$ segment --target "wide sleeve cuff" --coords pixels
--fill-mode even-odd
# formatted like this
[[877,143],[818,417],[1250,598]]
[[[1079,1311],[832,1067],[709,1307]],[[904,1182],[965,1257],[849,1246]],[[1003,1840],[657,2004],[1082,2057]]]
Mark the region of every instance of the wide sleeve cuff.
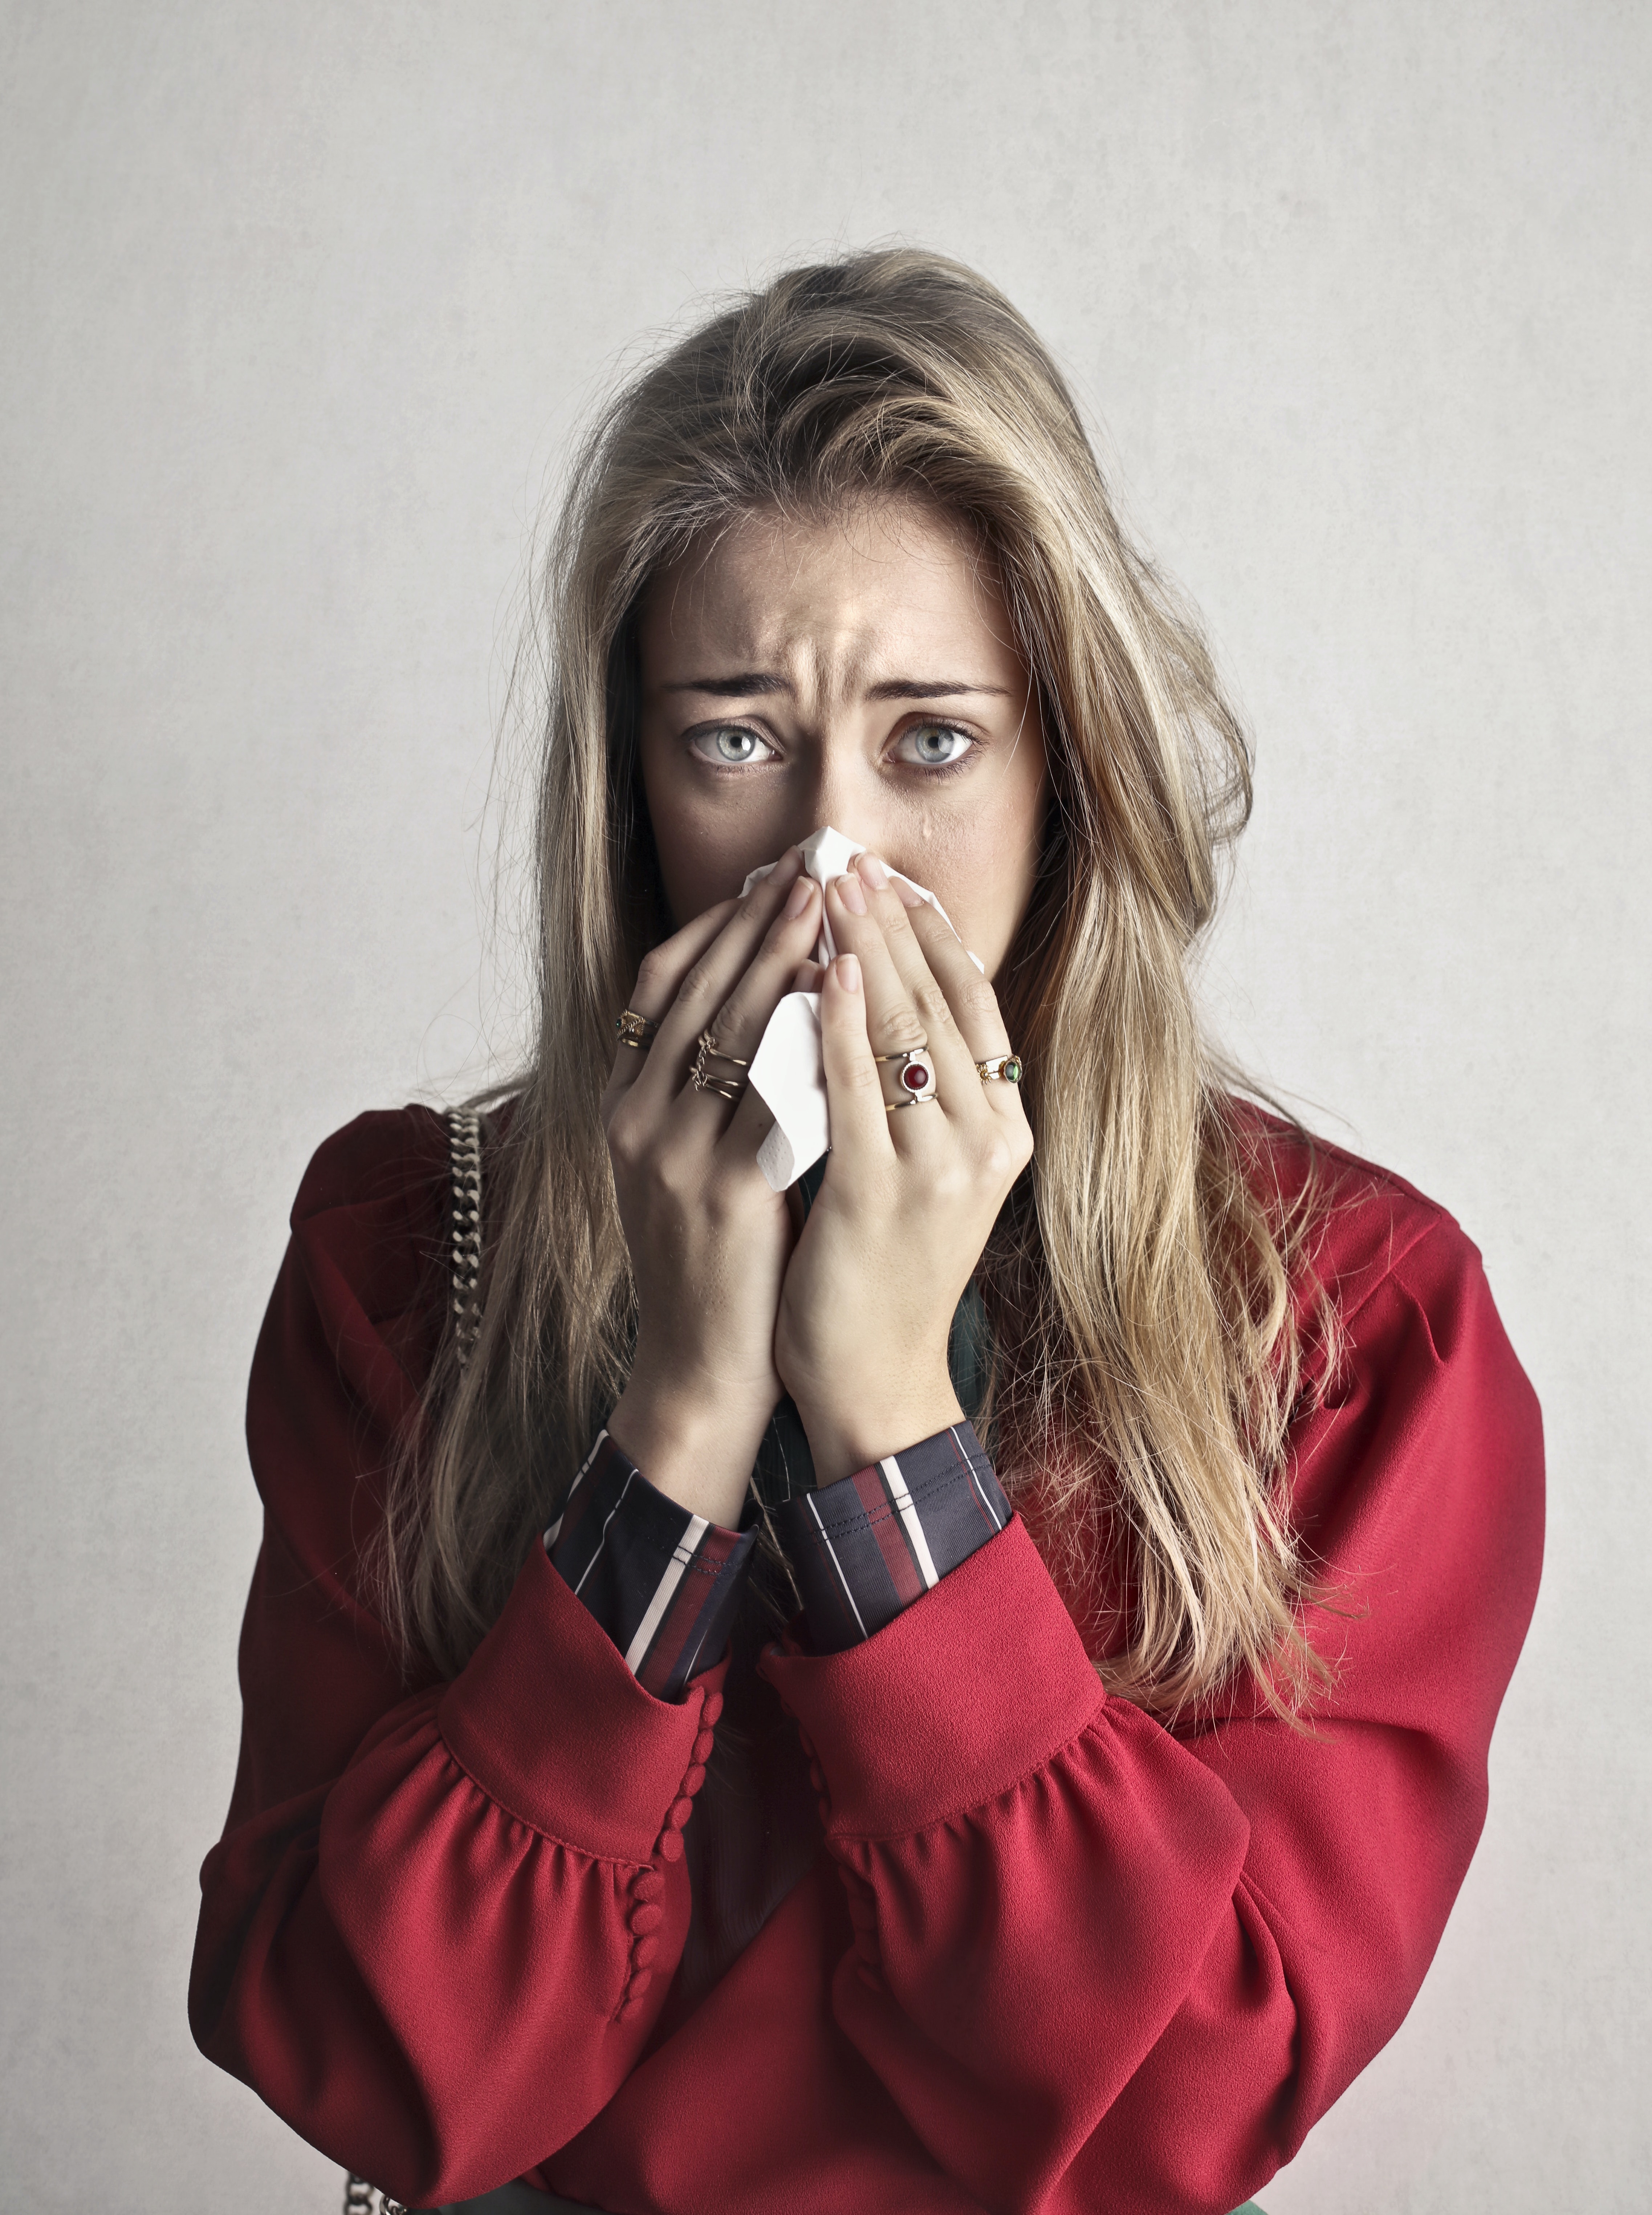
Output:
[[1011,1512],[973,1427],[966,1421],[830,1486],[796,1495],[777,1511],[776,1526],[797,1580],[809,1633],[817,1654],[838,1653],[873,1635],[1006,1525]]
[[[1004,1531],[942,1581],[921,1608],[906,1609],[878,1636],[833,1654],[808,1654],[774,1643],[765,1649],[758,1666],[798,1724],[823,1775],[829,1803],[827,1840],[906,1835],[998,1797],[1048,1761],[1104,1711],[1104,1693],[1077,1630],[1021,1519],[1012,1517]],[[1124,1719],[1139,1715],[1121,1703]]]
[[757,1535],[730,1531],[696,1515],[652,1487],[605,1430],[574,1480],[562,1513],[544,1531],[544,1550],[559,1574],[611,1637],[641,1684],[660,1700],[680,1701],[690,1679],[722,1658]]

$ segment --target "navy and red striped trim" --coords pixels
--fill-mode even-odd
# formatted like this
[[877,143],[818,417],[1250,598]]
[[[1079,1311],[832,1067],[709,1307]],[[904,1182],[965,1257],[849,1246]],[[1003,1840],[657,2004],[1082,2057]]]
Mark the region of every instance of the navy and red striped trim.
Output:
[[691,1678],[722,1657],[756,1535],[728,1531],[694,1514],[649,1484],[604,1430],[574,1480],[562,1513],[544,1532],[544,1549],[554,1567],[611,1635],[641,1684],[661,1700],[681,1700]]
[[[819,1653],[838,1652],[872,1635],[1004,1527],[1011,1512],[973,1427],[967,1420],[827,1488],[797,1494],[776,1509],[773,1525],[796,1574],[810,1635]],[[545,1550],[558,1572],[606,1630],[640,1682],[658,1698],[681,1700],[692,1677],[722,1659],[757,1537],[715,1525],[657,1491],[604,1430],[574,1481],[562,1514],[544,1532]]]
[[775,1525],[802,1593],[808,1625],[817,1652],[837,1652],[872,1635],[1004,1526],[1011,1511],[971,1424],[966,1421],[830,1486],[795,1496],[776,1511]]

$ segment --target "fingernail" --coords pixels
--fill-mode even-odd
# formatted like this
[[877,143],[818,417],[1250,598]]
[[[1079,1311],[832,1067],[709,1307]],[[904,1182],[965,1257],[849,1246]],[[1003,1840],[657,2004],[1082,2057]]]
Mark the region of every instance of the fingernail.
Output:
[[889,881],[888,874],[880,859],[869,851],[863,851],[857,859],[857,867],[874,890],[881,892],[887,888]]
[[894,880],[897,894],[907,908],[915,908],[924,905],[922,896],[912,884],[902,877]]
[[857,957],[851,954],[844,954],[837,957],[836,966],[838,982],[846,991],[857,992],[861,990],[861,968]]
[[805,875],[800,877],[794,885],[786,902],[783,912],[785,920],[794,920],[801,916],[812,899],[814,888],[813,880]]
[[845,874],[836,880],[837,888],[843,904],[850,911],[857,915],[864,915],[868,912],[863,890],[858,877],[852,874]]

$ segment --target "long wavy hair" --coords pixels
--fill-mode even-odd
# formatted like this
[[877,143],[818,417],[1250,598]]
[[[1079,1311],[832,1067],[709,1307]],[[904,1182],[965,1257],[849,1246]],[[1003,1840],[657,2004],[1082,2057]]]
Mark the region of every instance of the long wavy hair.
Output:
[[543,684],[543,745],[537,820],[538,1036],[489,1166],[480,1336],[462,1367],[451,1341],[437,1358],[418,1438],[391,1483],[384,1562],[390,1607],[410,1647],[455,1672],[496,1617],[532,1537],[548,1521],[627,1375],[636,1297],[599,1113],[614,1032],[643,952],[670,928],[637,770],[637,612],[650,579],[753,510],[819,518],[868,498],[918,496],[961,519],[993,563],[1041,701],[1052,786],[1036,890],[998,984],[1010,1033],[1024,1055],[1035,1160],[992,1231],[979,1276],[995,1341],[990,1427],[1000,1471],[1076,1610],[1099,1562],[1112,1562],[1115,1634],[1096,1663],[1109,1690],[1168,1715],[1249,1668],[1274,1706],[1291,1708],[1320,1668],[1301,1629],[1306,1582],[1284,1499],[1286,1428],[1305,1389],[1301,1281],[1313,1179],[1282,1196],[1262,1128],[1200,1034],[1188,960],[1216,905],[1219,856],[1250,810],[1250,750],[1195,620],[1122,531],[1072,395],[1036,334],[997,289],[952,260],[892,249],[790,270],[706,322],[641,371],[601,414],[575,461],[518,668]]

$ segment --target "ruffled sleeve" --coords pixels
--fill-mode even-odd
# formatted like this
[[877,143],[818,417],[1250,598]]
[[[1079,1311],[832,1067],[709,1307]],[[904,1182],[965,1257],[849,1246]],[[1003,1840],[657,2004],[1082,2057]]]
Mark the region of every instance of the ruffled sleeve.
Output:
[[379,1525],[386,1465],[427,1371],[441,1316],[447,1139],[439,1118],[415,1109],[362,1118],[322,1146],[293,1208],[292,1236],[256,1347],[247,1433],[266,1522],[241,1644],[243,1737],[225,1834],[207,1857],[189,2000],[197,2042],[315,2144],[409,2203],[433,2204],[479,2194],[531,2168],[591,2120],[633,2067],[683,1944],[690,1909],[682,1841],[721,1707],[722,1666],[699,1673],[672,1703],[654,1697],[535,1544],[498,1623],[455,1681],[404,1674],[363,1567]]
[[1338,1681],[1308,1728],[1293,1729],[1245,1683],[1172,1729],[1102,1690],[1079,1635],[1019,1516],[868,1638],[831,1654],[771,1648],[763,1668],[801,1729],[855,1937],[832,1983],[832,2015],[939,2167],[983,2206],[1131,2214],[1234,2207],[1258,2189],[1402,2022],[1433,1955],[1484,1819],[1490,1731],[1533,1604],[1542,1546],[1542,1451],[1536,1402],[1498,1322],[1477,1254],[1449,1219],[1392,1184],[1334,1223],[1332,1265],[1348,1338],[1338,1385],[1294,1434],[1297,1514],[1325,1575],[1307,1627]]

